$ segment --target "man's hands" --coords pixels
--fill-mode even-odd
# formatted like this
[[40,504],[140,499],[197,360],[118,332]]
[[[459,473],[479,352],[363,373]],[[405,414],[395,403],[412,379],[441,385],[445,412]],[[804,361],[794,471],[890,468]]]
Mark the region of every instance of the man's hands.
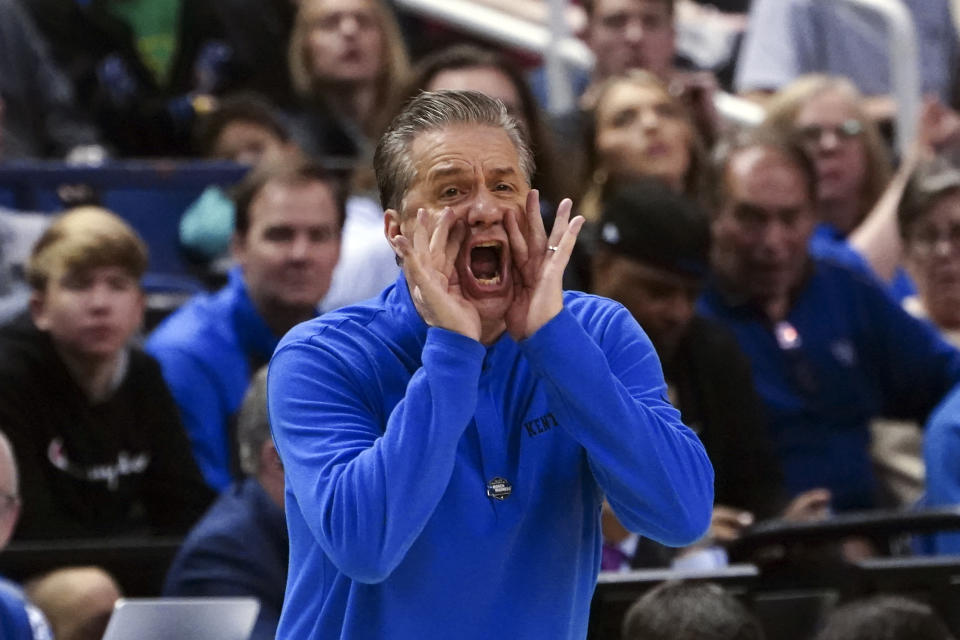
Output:
[[504,222],[510,243],[514,288],[513,302],[506,316],[506,329],[516,341],[528,338],[562,310],[562,275],[569,260],[578,234],[585,220],[581,215],[570,220],[572,201],[566,198],[560,202],[552,231],[548,240],[544,227],[540,211],[538,190],[532,190],[528,193],[525,208],[525,220],[519,220],[511,213],[506,214]]
[[[512,287],[512,300],[503,320],[507,330],[516,341],[529,337],[561,311],[563,306],[562,291],[562,276],[584,220],[581,215],[570,220],[572,202],[565,198],[559,205],[553,229],[548,240],[541,217],[538,192],[532,189],[527,196],[524,213],[518,215],[511,210],[505,211],[502,222],[509,240]],[[444,328],[480,341],[483,336],[483,321],[476,307],[463,293],[456,265],[458,255],[469,231],[466,221],[449,207],[444,209],[432,230],[427,212],[420,208],[410,237],[399,234],[393,236],[393,243],[403,262],[403,268],[417,311],[428,325]]]
[[416,309],[428,325],[448,329],[479,341],[481,336],[481,319],[475,307],[463,297],[455,266],[455,262],[468,230],[464,221],[457,219],[452,209],[446,207],[432,233],[428,233],[429,219],[424,209],[418,209],[412,241],[402,235],[394,236],[394,244],[403,260],[403,268]]

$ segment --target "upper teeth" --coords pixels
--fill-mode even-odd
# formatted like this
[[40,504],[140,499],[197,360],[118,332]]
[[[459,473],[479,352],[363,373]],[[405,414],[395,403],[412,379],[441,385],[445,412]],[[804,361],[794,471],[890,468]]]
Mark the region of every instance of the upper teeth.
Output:
[[485,241],[474,246],[477,247],[498,247],[500,246],[500,242],[498,241]]

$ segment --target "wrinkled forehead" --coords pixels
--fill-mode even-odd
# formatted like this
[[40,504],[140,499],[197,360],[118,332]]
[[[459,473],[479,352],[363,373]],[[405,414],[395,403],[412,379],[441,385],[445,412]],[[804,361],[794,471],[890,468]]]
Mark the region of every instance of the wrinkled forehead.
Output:
[[803,168],[787,155],[774,148],[759,146],[738,150],[730,157],[726,167],[726,194],[728,202],[747,200],[754,202],[768,204],[787,204],[791,206],[812,205],[812,199],[806,174]]
[[960,185],[956,185],[947,188],[932,196],[926,207],[921,210],[912,226],[926,226],[930,227],[945,226],[960,222]]
[[455,124],[420,132],[410,141],[408,155],[413,172],[409,189],[432,179],[438,174],[468,170],[488,172],[515,173],[526,181],[527,177],[521,165],[519,151],[512,138],[503,128],[482,124]]
[[599,124],[605,124],[617,114],[627,109],[634,109],[657,108],[667,105],[672,106],[675,102],[665,87],[655,82],[634,78],[625,77],[610,84],[597,98],[595,107],[596,119]]
[[654,13],[672,16],[672,2],[668,0],[593,0],[590,18],[594,20],[613,14],[625,13],[632,14],[649,14]]
[[342,13],[353,14],[358,13],[375,14],[375,6],[373,0],[304,0],[300,8],[305,18],[310,19],[336,13]]
[[800,126],[812,124],[839,123],[846,119],[862,116],[858,104],[857,98],[838,87],[829,87],[809,97],[798,109],[795,120],[795,125]]
[[260,189],[249,206],[249,217],[250,227],[281,226],[312,226],[329,223],[338,217],[337,202],[332,186],[321,179],[304,177],[291,179],[270,179]]

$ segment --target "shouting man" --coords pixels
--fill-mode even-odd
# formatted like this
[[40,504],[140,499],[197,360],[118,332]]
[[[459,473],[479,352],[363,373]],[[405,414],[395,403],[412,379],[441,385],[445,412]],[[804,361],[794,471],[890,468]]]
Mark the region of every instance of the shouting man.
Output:
[[387,237],[403,264],[403,275],[375,301],[328,314],[295,328],[281,342],[271,364],[267,391],[271,425],[287,478],[285,502],[291,543],[290,572],[278,637],[315,638],[491,638],[584,638],[601,552],[600,509],[605,496],[625,526],[667,545],[686,545],[699,538],[710,524],[714,474],[702,446],[669,403],[656,352],[625,308],[606,299],[561,290],[561,278],[583,220],[570,217],[571,201],[562,201],[549,239],[541,223],[538,195],[528,184],[533,169],[529,146],[501,103],[476,92],[423,92],[399,115],[379,143],[375,159]]

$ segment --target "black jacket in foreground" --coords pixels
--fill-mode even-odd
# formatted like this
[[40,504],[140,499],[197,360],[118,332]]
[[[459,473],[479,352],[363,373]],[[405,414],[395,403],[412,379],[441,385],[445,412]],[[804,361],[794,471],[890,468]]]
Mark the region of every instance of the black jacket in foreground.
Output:
[[127,373],[113,395],[106,401],[92,404],[71,376],[48,335],[26,321],[0,327],[0,429],[8,435],[19,463],[22,514],[14,538],[18,540],[185,533],[204,511],[213,497],[197,468],[175,406],[155,361],[139,349],[131,349]]
[[675,401],[684,421],[700,438],[715,468],[715,503],[752,511],[759,518],[775,517],[785,504],[782,473],[772,453],[772,448],[765,426],[765,416],[754,386],[749,360],[739,347],[733,335],[720,325],[706,318],[695,316],[672,357],[663,362],[666,380],[676,393]]

